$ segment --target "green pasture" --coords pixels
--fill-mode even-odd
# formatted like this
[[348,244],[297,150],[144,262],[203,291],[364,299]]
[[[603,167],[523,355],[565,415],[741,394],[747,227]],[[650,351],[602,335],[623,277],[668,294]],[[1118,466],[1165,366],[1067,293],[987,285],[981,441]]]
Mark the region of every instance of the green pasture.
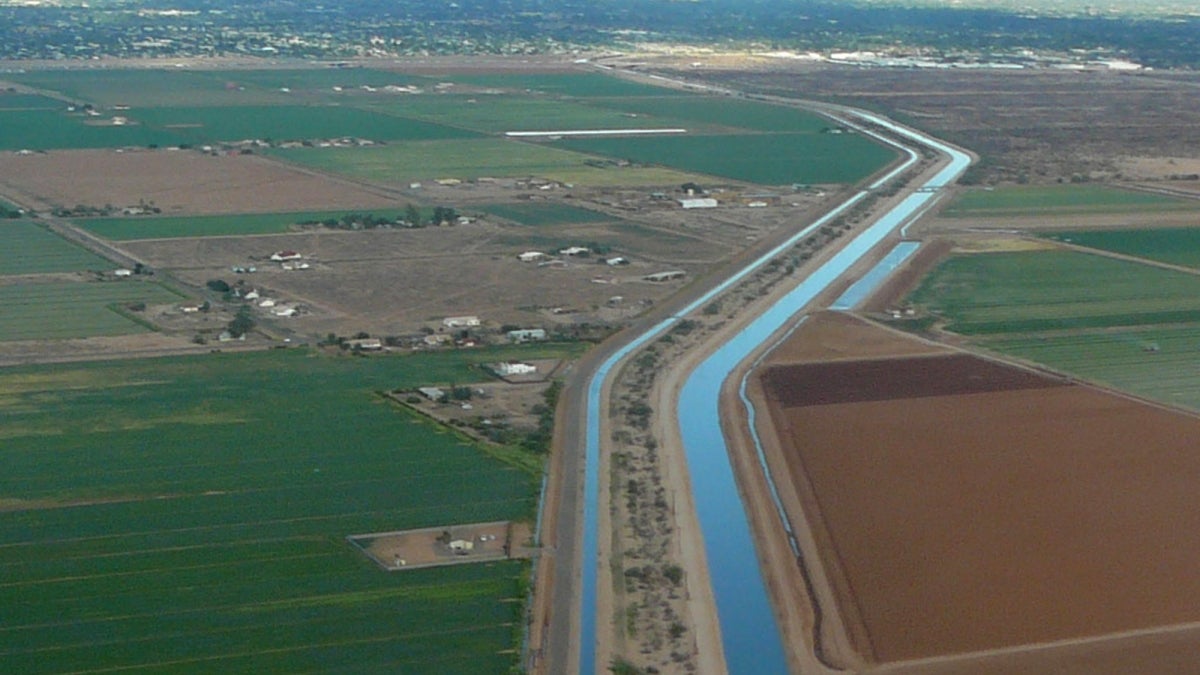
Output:
[[[92,671],[505,673],[514,663],[526,562],[508,562],[386,573],[343,541],[352,534],[533,516],[538,477],[490,458],[464,440],[379,397],[378,390],[478,380],[482,375],[460,354],[331,359],[296,350],[6,369],[0,372],[0,408],[4,415],[0,500],[7,510],[0,529],[0,601],[6,609],[0,649],[7,671],[26,673]],[[482,352],[469,358],[498,358]]]
[[600,212],[558,203],[532,202],[519,203],[493,204],[480,207],[483,211],[529,226],[540,227],[544,226],[594,223],[615,220],[611,216]]
[[1200,326],[1192,324],[1182,326],[1123,328],[1031,337],[1007,337],[982,340],[981,345],[993,350],[1043,364],[1052,368],[1138,395],[1176,405],[1200,410]]
[[474,95],[454,95],[439,94],[400,97],[387,103],[369,104],[371,108],[398,115],[429,120],[491,133],[510,131],[536,131],[683,127],[688,124],[677,119],[653,119],[640,116],[635,117],[617,110],[603,108],[575,101],[540,97],[486,94]]
[[75,148],[85,149],[177,144],[186,140],[183,136],[166,130],[154,129],[136,124],[115,127],[106,118],[86,118],[79,114],[71,114],[57,110],[0,110],[0,150],[51,150]]
[[173,132],[196,142],[234,141],[246,139],[272,139],[276,141],[354,137],[376,140],[421,140],[472,137],[474,133],[419,120],[408,119],[367,110],[331,105],[308,106],[175,107],[138,109],[130,112],[130,117],[145,125]]
[[1113,252],[1165,263],[1200,268],[1200,228],[1153,228],[1149,229],[1098,230],[1084,231],[1065,231],[1042,233],[1043,237],[1080,246]]
[[0,88],[0,110],[24,110],[65,109],[66,104],[55,99],[39,95],[10,92]]
[[257,87],[244,87],[238,84],[240,73],[231,71],[199,71],[188,69],[164,69],[150,68],[128,69],[90,69],[32,70],[17,74],[5,74],[5,79],[35,88],[57,92],[72,99],[105,107],[127,105],[136,108],[144,106],[235,105],[258,105],[288,102],[287,94]]
[[[110,262],[66,240],[39,224],[26,220],[0,219],[0,276],[112,269],[115,265]],[[0,207],[5,205],[0,201]]]
[[497,89],[516,92],[535,91],[546,94],[581,98],[651,96],[680,96],[688,94],[680,90],[653,86],[594,73],[575,72],[569,73],[517,74],[450,74],[436,77],[440,81],[454,82],[475,87]]
[[817,133],[829,127],[837,126],[834,122],[815,114],[792,107],[724,97],[710,97],[692,96],[688,97],[654,98],[641,98],[606,100],[595,104],[632,114],[637,114],[639,119],[651,126],[660,118],[672,120],[672,127],[679,120],[687,120],[682,126],[688,126],[687,122],[699,123],[768,132]]
[[972,189],[963,192],[940,213],[947,217],[1030,217],[1034,216],[1153,212],[1173,210],[1200,209],[1200,202],[1094,184],[1048,186],[1013,186],[990,189]]
[[1200,276],[1100,256],[1069,251],[1034,251],[1028,252],[959,255],[948,258],[924,279],[908,300],[944,318],[950,331],[966,334],[1012,334],[1045,331],[1200,322]]
[[275,149],[271,152],[276,157],[320,170],[378,182],[395,183],[443,178],[472,179],[483,177],[520,177],[535,176],[581,185],[675,185],[696,179],[695,175],[662,168],[601,168],[588,165],[589,156],[549,146],[497,138],[432,141],[400,141],[377,147],[320,149],[306,148]]
[[147,327],[121,314],[113,306],[139,302],[154,304],[177,302],[181,297],[157,283],[129,280],[93,283],[74,282],[23,283],[0,285],[0,341],[76,338],[132,334],[149,331]]
[[[299,223],[310,221],[321,221],[332,218],[338,219],[350,213],[368,214],[393,219],[403,216],[404,209],[379,210],[375,209],[357,210],[240,214],[200,216],[162,216],[80,219],[75,221],[77,225],[90,232],[104,238],[116,241],[160,238],[254,235],[284,233],[291,230]],[[426,208],[421,211],[426,218],[430,213],[431,209]]]
[[752,183],[775,185],[797,183],[853,183],[863,179],[882,168],[896,156],[893,151],[858,135],[804,134],[776,134],[684,135],[678,136],[582,138],[566,139],[553,143],[557,147],[644,163],[664,165],[682,171],[699,173]]

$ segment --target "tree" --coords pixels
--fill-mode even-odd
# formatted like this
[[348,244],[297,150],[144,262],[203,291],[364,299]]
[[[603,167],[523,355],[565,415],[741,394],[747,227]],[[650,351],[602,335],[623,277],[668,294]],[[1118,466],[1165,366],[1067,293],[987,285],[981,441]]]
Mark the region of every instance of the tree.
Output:
[[439,225],[443,223],[451,223],[458,217],[454,208],[440,206],[435,208],[433,213],[432,222],[435,225]]
[[421,216],[419,208],[415,205],[410,203],[406,206],[404,218],[408,224],[414,227],[419,227],[421,224]]
[[237,313],[227,326],[227,329],[234,338],[239,338],[252,330],[255,326],[255,322],[251,313],[249,306],[243,305],[238,309]]
[[221,293],[226,293],[230,291],[230,287],[228,283],[220,279],[213,279],[206,282],[206,286],[213,291]]

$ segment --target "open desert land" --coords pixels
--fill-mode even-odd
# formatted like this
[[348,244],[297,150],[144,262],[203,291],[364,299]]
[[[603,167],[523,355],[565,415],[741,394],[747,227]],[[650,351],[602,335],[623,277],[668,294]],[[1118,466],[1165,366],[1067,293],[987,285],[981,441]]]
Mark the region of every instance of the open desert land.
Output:
[[[1121,180],[1155,184],[1196,172],[1197,149],[1200,145],[1200,111],[1193,105],[1197,74],[1188,71],[1123,73],[1094,71],[1070,72],[1052,69],[1000,70],[980,69],[924,70],[876,68],[868,69],[758,56],[696,62],[694,57],[640,55],[625,62],[672,75],[750,92],[810,98],[879,110],[979,154],[984,160],[971,170],[963,182],[987,183],[1022,182],[1037,184],[1090,180]],[[620,58],[610,62],[620,67]]]

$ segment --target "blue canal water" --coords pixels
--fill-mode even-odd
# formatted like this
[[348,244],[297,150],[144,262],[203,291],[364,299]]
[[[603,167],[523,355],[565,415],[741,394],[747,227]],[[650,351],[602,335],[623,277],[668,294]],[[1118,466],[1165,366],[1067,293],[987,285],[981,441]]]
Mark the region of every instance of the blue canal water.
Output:
[[[872,114],[848,110],[848,114],[949,155],[950,163],[922,186],[931,190],[910,195],[859,235],[708,358],[689,377],[682,390],[677,411],[719,619],[728,673],[735,675],[766,675],[787,673],[784,644],[761,573],[746,511],[741,501],[721,429],[718,404],[721,386],[735,367],[796,316],[799,311],[885,237],[925,210],[940,196],[935,190],[954,181],[970,163],[970,158],[958,150]],[[840,215],[867,196],[869,190],[889,181],[917,161],[916,153],[863,128],[859,130],[906,152],[909,159],[817,221],[773,249],[676,314],[634,339],[604,362],[589,381],[587,409],[583,557],[581,574],[580,673],[607,672],[607,664],[597,664],[595,658],[599,486],[600,418],[602,390],[611,370],[629,353],[668,330],[677,320],[702,306],[819,227]]]

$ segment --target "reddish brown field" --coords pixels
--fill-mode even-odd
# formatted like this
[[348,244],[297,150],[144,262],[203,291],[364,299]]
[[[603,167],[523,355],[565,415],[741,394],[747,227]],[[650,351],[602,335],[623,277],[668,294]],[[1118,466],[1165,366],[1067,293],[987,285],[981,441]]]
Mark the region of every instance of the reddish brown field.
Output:
[[[1038,667],[1026,646],[1177,626],[1200,620],[1200,535],[1200,510],[1194,507],[1200,472],[1200,420],[1092,388],[960,354],[779,365],[765,371],[764,385],[790,477],[797,489],[852,644],[865,661],[877,665],[924,659],[930,672],[1004,672],[1002,664]],[[1134,639],[1141,654],[1164,661],[1179,651],[1181,633],[1167,639]],[[1129,635],[1075,652],[1074,664],[1105,661]],[[995,650],[988,658],[965,657],[957,671],[941,657]],[[1043,656],[1062,658],[1062,643]],[[1175,641],[1160,655],[1152,645]]]
[[212,156],[195,151],[156,151],[74,150],[27,156],[6,153],[0,156],[0,188],[15,199],[35,208],[114,205],[120,207],[136,205],[142,200],[153,203],[166,214],[185,214],[328,210],[397,206],[397,198],[358,186],[306,172],[254,155]]

